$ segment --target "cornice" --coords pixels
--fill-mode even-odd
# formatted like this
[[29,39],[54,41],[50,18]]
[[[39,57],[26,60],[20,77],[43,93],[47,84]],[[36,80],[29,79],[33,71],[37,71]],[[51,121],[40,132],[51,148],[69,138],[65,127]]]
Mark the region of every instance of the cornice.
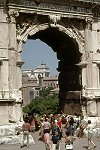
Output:
[[2,103],[7,102],[5,103],[11,102],[15,102],[15,99],[11,98],[2,98],[1,100],[0,98],[0,103]]
[[[72,9],[68,8],[70,10],[66,11],[60,10],[61,9],[57,10],[46,9],[38,8],[39,9],[35,8],[28,8],[22,7],[24,8],[20,7],[15,8],[17,7],[10,7],[9,10],[10,15],[12,11],[12,14],[15,14],[16,12],[20,13],[29,14],[33,14],[48,16],[53,15],[57,16],[55,15],[59,16],[60,14],[60,17],[73,18],[81,19],[92,18],[93,16],[92,12],[89,10],[88,13],[79,11],[79,12],[76,13],[75,11],[71,11],[71,10]],[[73,7],[72,8],[73,10]]]
[[16,65],[18,66],[16,67],[20,67],[21,69],[21,67],[25,62],[22,61],[18,61]]
[[[44,15],[48,15],[53,13],[53,15],[55,14],[59,14],[63,16],[64,17],[70,16],[69,15],[70,14],[71,14],[70,17],[71,17],[71,15],[76,17],[78,18],[82,17],[87,16],[100,17],[100,3],[91,3],[85,0],[86,1],[78,0],[71,0],[71,3],[70,0],[66,0],[58,1],[60,0],[53,1],[45,0],[41,0],[40,3],[39,2],[37,7],[36,0],[20,0],[20,2],[18,1],[13,0],[9,0],[8,6],[8,10],[10,11],[13,10],[24,13],[33,13],[31,14],[35,13]],[[94,2],[92,0],[90,1]],[[87,2],[87,4],[84,3]]]
[[100,1],[98,0],[93,1],[95,0],[16,0],[18,1],[14,0],[7,0],[9,1],[5,0],[0,0],[0,2],[4,1],[9,3],[13,3],[17,4],[21,3],[25,2],[23,3],[27,2],[31,2],[37,4],[35,5],[39,5],[42,1],[42,3],[47,3],[60,4],[73,3],[89,3],[96,4],[94,3],[99,4],[100,4]]
[[[93,7],[97,7],[95,6],[100,5],[100,1],[98,0],[93,1],[95,0],[8,0],[5,5],[11,6],[11,5],[15,6],[13,5],[18,6],[24,6],[29,7],[27,6],[34,7],[32,6],[39,7],[44,4],[45,5],[46,4],[51,5],[49,4],[53,4],[53,6],[56,5],[62,6],[63,5],[73,5],[80,6],[78,5],[82,6],[85,5],[83,6],[90,7],[88,6]],[[1,1],[3,0],[0,0]]]

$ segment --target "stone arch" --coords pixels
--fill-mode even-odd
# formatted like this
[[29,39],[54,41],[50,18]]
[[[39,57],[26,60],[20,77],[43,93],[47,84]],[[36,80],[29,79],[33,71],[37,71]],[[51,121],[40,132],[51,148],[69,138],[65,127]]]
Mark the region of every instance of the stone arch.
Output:
[[57,23],[56,27],[53,25],[55,24],[51,24],[50,26],[48,25],[50,24],[46,23],[44,24],[43,24],[31,26],[27,29],[25,33],[24,32],[21,36],[19,35],[17,36],[18,42],[19,40],[18,47],[18,52],[21,52],[22,50],[22,44],[25,43],[28,38],[28,36],[31,36],[42,30],[45,30],[50,27],[51,26],[52,27],[54,27],[60,29],[58,30],[64,33],[75,40],[77,43],[79,48],[79,52],[83,54],[84,52],[84,36],[75,28],[67,28],[58,24]]

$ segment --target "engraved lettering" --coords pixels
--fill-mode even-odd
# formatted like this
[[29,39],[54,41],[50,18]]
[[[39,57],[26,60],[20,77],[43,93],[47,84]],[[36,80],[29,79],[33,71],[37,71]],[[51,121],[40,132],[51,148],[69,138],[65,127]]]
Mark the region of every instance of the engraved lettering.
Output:
[[[56,3],[54,5],[52,0],[51,3],[41,2],[38,6],[38,8],[42,9],[46,9],[59,11],[72,12],[77,13],[81,13],[92,14],[92,12],[91,8],[89,9],[90,8],[85,8],[81,6],[81,7],[74,5],[76,4],[70,5],[64,4],[60,5]],[[31,7],[37,7],[37,4],[36,6],[35,1],[27,0],[21,0],[16,2],[15,0],[10,0],[10,4],[11,2],[14,3],[18,4],[19,5],[23,5],[29,7],[33,8]],[[100,16],[100,12],[96,12],[99,14]]]

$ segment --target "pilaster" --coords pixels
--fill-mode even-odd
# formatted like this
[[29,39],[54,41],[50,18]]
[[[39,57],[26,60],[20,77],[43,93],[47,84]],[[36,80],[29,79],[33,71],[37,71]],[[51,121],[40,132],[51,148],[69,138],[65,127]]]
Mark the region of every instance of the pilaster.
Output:
[[0,63],[1,61],[0,66],[0,86],[1,84],[0,89],[0,98],[8,97],[9,93],[8,95],[9,88],[9,84],[8,81],[9,83],[8,79],[9,81],[8,72],[9,72],[8,69],[8,28],[7,19],[6,21],[7,16],[4,12],[3,9],[0,9]]
[[87,79],[86,83],[86,87],[92,87],[92,83],[91,85],[92,81],[92,68],[91,70],[92,66],[92,43],[91,45],[92,41],[92,20],[87,20],[86,24],[85,33],[85,60],[87,64],[86,73],[86,79]]
[[12,97],[16,99],[16,102],[21,102],[22,96],[21,91],[18,89],[20,89],[22,85],[21,78],[22,80],[21,75],[22,77],[21,72],[21,68],[20,66],[22,65],[19,65],[19,61],[21,61],[20,58],[20,54],[18,52],[17,47],[17,43],[16,28],[16,17],[19,15],[17,11],[9,11],[8,14],[8,19],[9,35],[9,46],[8,44],[9,50],[9,87],[10,97]]

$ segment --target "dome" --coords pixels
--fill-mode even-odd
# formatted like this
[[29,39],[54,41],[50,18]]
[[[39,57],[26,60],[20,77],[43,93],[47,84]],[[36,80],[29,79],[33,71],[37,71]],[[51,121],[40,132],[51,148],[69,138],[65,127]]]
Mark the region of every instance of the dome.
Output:
[[45,64],[42,63],[42,64],[37,67],[36,69],[48,69],[49,71],[49,67]]

